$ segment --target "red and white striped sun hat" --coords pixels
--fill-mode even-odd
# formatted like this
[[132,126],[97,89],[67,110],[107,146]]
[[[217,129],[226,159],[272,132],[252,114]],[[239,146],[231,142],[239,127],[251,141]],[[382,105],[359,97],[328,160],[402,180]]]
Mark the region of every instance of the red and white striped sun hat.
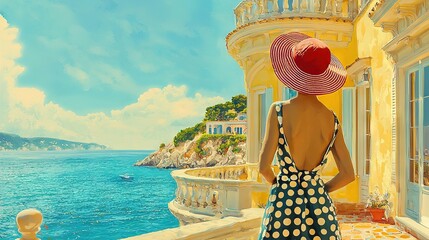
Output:
[[322,95],[334,92],[341,88],[345,82],[347,73],[345,69],[338,59],[330,51],[328,47],[324,42],[301,33],[295,32],[285,34],[281,35],[275,39],[270,48],[270,55],[273,68],[276,75],[281,82],[288,87],[298,92],[313,95]]

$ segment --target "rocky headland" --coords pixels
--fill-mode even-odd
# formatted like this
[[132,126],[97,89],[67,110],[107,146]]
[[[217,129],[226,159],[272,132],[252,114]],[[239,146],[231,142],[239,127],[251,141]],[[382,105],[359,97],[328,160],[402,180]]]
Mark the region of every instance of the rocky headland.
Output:
[[237,165],[245,163],[246,155],[246,139],[244,135],[218,135],[198,134],[193,140],[189,140],[176,147],[172,142],[164,146],[144,159],[136,163],[135,166],[154,166],[160,168],[188,168],[207,167],[229,165]]

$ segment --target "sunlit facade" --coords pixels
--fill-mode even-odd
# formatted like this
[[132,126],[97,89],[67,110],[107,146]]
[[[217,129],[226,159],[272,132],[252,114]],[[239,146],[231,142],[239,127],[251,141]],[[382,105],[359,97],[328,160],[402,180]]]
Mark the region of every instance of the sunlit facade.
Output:
[[[393,205],[390,215],[400,223],[418,232],[429,232],[429,87],[424,85],[429,82],[429,0],[353,1],[305,1],[245,0],[240,3],[235,10],[237,28],[226,37],[228,51],[244,71],[244,79],[248,100],[248,164],[256,164],[262,140],[267,111],[272,102],[291,98],[294,94],[277,80],[272,69],[269,56],[269,45],[278,35],[294,31],[298,31],[325,41],[332,51],[347,68],[348,78],[344,87],[338,92],[320,97],[321,101],[339,116],[356,173],[356,181],[345,188],[331,194],[336,202],[366,202],[369,193],[379,188],[381,192],[390,192]],[[331,157],[329,166],[324,170],[324,176],[327,180],[337,172]]]

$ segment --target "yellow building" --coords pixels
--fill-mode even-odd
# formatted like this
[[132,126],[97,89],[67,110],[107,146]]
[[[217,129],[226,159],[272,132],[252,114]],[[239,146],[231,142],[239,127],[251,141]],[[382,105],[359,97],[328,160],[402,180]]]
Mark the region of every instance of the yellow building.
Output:
[[[236,29],[226,36],[227,49],[243,70],[248,102],[247,160],[250,166],[257,164],[259,152],[264,134],[265,121],[268,109],[272,102],[287,99],[293,96],[293,91],[284,87],[277,79],[272,68],[269,55],[269,48],[272,41],[281,34],[296,31],[321,39],[329,45],[332,51],[347,68],[348,78],[344,87],[335,93],[320,97],[321,101],[336,112],[342,124],[346,142],[351,154],[357,178],[355,182],[345,188],[332,194],[335,200],[341,202],[366,202],[369,193],[378,187],[382,193],[389,191],[393,205],[390,215],[396,218],[397,222],[412,229],[426,239],[429,239],[429,88],[424,85],[429,82],[429,0],[254,0],[243,0],[234,11],[236,18]],[[337,172],[331,156],[330,163],[322,173],[328,179]]]

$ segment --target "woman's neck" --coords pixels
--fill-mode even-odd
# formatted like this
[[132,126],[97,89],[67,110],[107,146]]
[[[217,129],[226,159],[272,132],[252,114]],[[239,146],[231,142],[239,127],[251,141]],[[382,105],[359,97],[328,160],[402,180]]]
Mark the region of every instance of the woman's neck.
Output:
[[317,99],[317,95],[311,95],[302,93],[298,93],[297,97],[295,99],[299,101],[315,102],[319,102],[318,97]]

